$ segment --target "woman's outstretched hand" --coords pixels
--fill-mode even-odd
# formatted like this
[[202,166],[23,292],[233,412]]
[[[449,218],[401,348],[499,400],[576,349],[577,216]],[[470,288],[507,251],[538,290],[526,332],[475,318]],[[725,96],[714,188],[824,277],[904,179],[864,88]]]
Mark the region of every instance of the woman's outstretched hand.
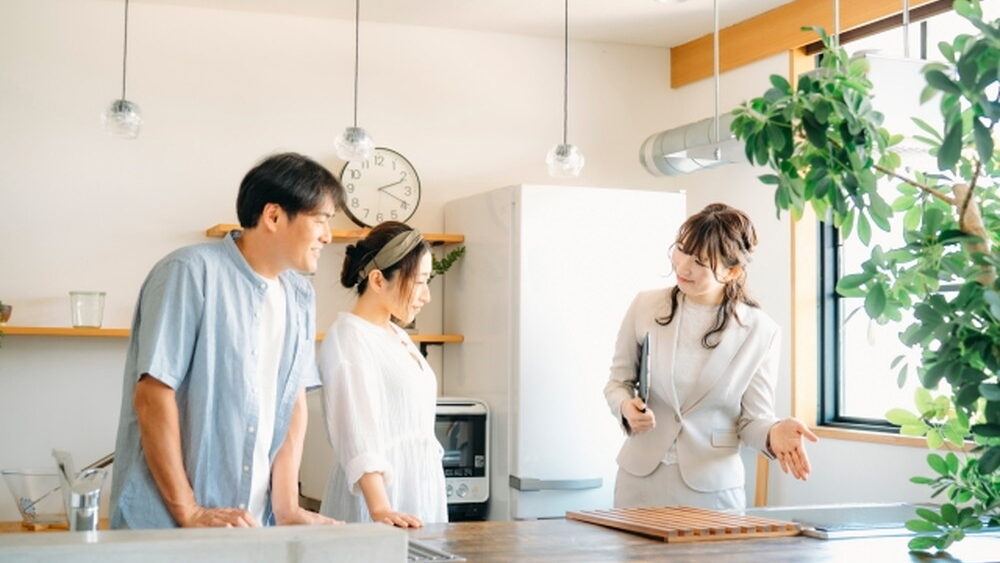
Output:
[[810,431],[808,427],[800,421],[794,418],[787,418],[773,425],[769,430],[768,443],[771,451],[780,462],[782,470],[786,473],[790,473],[797,479],[806,480],[811,470],[809,461],[802,438],[806,438],[813,442],[818,441],[818,437]]
[[631,433],[640,433],[648,431],[655,427],[655,417],[652,411],[648,409],[642,400],[638,396],[631,399],[623,401],[621,405],[621,414],[627,422]]

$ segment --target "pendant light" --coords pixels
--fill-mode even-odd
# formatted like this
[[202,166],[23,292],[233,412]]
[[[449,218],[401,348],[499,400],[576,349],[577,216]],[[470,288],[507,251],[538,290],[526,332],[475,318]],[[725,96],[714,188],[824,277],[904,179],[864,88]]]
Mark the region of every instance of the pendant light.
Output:
[[142,119],[139,106],[126,98],[126,79],[128,42],[129,0],[124,0],[124,29],[121,98],[113,101],[102,114],[103,127],[109,134],[128,139],[135,139],[139,134],[142,124]]
[[640,149],[640,163],[651,174],[657,176],[673,176],[745,161],[743,146],[731,131],[730,126],[734,118],[732,112],[721,114],[720,109],[721,75],[720,64],[720,15],[719,0],[713,0],[713,32],[712,36],[714,103],[713,117],[650,135],[643,143]]
[[337,156],[346,161],[363,161],[369,159],[374,151],[374,144],[371,138],[365,130],[357,126],[359,50],[359,22],[360,0],[355,0],[355,55],[354,78],[354,115],[353,126],[346,128],[335,140],[335,147]]
[[553,176],[574,177],[579,175],[584,165],[585,161],[583,154],[576,146],[567,143],[568,99],[568,6],[569,0],[564,0],[564,88],[563,111],[563,132],[562,143],[556,145],[547,153],[546,160],[549,174]]

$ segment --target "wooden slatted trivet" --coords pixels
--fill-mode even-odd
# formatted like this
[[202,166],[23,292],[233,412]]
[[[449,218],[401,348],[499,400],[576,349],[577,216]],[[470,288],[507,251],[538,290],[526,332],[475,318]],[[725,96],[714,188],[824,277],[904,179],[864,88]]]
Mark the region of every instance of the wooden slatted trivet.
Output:
[[748,516],[686,506],[635,508],[567,512],[567,518],[660,538],[667,542],[686,542],[790,536],[800,534],[800,527],[795,523]]

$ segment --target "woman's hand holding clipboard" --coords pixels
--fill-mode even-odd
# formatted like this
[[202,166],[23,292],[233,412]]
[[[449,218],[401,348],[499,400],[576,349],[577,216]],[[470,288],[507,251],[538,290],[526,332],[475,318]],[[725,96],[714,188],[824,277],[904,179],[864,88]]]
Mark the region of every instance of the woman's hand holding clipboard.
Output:
[[636,384],[637,396],[622,403],[621,414],[625,420],[625,424],[630,433],[640,433],[648,431],[655,427],[655,417],[653,412],[646,407],[649,396],[650,376],[649,372],[650,360],[650,352],[649,337],[648,332],[644,337],[640,350]]

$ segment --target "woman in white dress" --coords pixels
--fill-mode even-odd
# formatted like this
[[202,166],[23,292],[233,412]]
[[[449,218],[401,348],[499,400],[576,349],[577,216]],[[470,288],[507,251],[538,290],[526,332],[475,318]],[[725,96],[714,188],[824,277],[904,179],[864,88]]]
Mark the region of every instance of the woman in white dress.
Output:
[[321,507],[321,513],[348,522],[382,522],[401,527],[419,527],[426,523],[448,521],[441,448],[434,431],[437,385],[435,375],[408,335],[392,319],[408,325],[430,298],[427,284],[432,271],[430,249],[419,233],[403,223],[387,222],[375,227],[364,240],[348,246],[341,274],[342,286],[357,289],[358,297],[352,312],[342,312],[327,332],[319,353],[326,424],[335,459]]
[[[619,507],[690,505],[713,509],[744,509],[744,468],[738,452],[741,442],[779,460],[783,470],[804,481],[811,469],[801,438],[817,439],[798,419],[776,419],[773,406],[780,351],[780,327],[764,313],[746,291],[746,268],[758,239],[754,227],[746,214],[719,202],[686,219],[670,252],[677,283],[675,287],[641,292],[632,303],[621,326],[605,395],[610,409],[628,435],[619,453],[614,506]],[[647,402],[637,396],[636,374],[642,342],[649,335],[649,386]]]

